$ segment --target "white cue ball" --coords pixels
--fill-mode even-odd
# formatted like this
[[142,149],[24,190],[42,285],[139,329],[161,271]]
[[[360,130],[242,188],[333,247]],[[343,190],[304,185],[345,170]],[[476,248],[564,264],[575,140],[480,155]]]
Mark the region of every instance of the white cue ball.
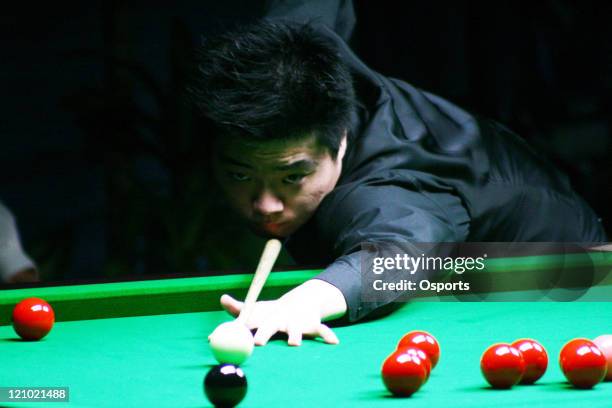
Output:
[[601,335],[594,339],[593,341],[603,353],[606,358],[607,362],[607,373],[604,381],[612,381],[612,335]]
[[236,365],[242,364],[252,354],[254,346],[254,338],[250,330],[243,324],[237,321],[231,321],[219,325],[212,333],[209,338],[209,342],[215,359],[220,363],[228,363]]

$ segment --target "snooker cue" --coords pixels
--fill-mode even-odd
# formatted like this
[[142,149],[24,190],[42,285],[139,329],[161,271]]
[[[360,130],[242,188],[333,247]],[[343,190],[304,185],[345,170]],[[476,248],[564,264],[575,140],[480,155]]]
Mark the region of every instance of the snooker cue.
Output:
[[282,245],[280,241],[276,239],[271,239],[267,241],[261,256],[252,281],[247,293],[242,310],[236,320],[244,324],[248,321],[248,318],[252,311],[259,295],[273,267],[280,252]]

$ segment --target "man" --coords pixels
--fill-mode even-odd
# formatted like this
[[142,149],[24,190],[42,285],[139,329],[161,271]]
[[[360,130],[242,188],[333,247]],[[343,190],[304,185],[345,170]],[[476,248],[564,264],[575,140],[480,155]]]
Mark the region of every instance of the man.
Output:
[[33,262],[22,249],[15,220],[10,211],[0,202],[0,281],[6,283],[17,283],[34,282],[38,281],[38,272]]
[[[274,301],[259,302],[248,326],[256,328],[255,343],[263,346],[276,332],[287,332],[289,345],[300,345],[303,335],[322,337],[328,343],[338,343],[337,337],[322,321],[341,317],[355,322],[394,300],[393,296],[380,302],[361,302],[360,244],[370,242],[551,241],[605,242],[601,221],[572,190],[567,179],[507,129],[491,121],[479,119],[440,98],[417,89],[404,82],[382,76],[365,66],[338,35],[320,24],[263,22],[206,41],[201,51],[196,79],[191,89],[197,106],[214,127],[213,164],[215,175],[230,204],[259,235],[286,238],[286,247],[298,262],[328,264],[318,278],[308,281]],[[224,294],[221,301],[225,309],[236,316],[243,304]]]

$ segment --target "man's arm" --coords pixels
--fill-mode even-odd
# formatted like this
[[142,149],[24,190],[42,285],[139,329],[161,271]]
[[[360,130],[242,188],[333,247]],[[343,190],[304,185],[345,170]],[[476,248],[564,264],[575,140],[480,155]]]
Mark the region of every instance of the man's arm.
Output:
[[422,184],[413,182],[408,171],[394,171],[381,176],[364,181],[360,186],[343,194],[341,190],[321,211],[326,219],[333,219],[333,223],[321,223],[319,229],[325,237],[333,238],[336,260],[317,277],[337,287],[343,294],[347,302],[348,320],[352,322],[360,320],[376,310],[396,300],[402,293],[385,292],[376,297],[376,302],[364,302],[364,272],[361,263],[367,253],[362,249],[362,244],[399,244],[406,253],[412,250],[410,243],[462,242],[466,240],[469,232],[469,216],[460,198],[451,191],[438,188],[428,188]]
[[27,255],[22,248],[19,237],[15,220],[12,214],[5,206],[0,203],[0,280],[7,283],[37,282],[39,279],[38,273],[33,262]]

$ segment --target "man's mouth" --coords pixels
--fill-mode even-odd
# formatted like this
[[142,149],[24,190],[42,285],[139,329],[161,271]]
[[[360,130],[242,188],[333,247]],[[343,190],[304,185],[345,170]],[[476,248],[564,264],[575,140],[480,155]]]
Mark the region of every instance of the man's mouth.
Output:
[[289,224],[286,222],[263,222],[254,222],[253,224],[256,230],[258,230],[266,234],[276,236],[280,235],[285,228]]
[[260,225],[263,229],[272,231],[276,231],[280,229],[286,223],[280,222],[269,222],[267,223],[261,223]]

